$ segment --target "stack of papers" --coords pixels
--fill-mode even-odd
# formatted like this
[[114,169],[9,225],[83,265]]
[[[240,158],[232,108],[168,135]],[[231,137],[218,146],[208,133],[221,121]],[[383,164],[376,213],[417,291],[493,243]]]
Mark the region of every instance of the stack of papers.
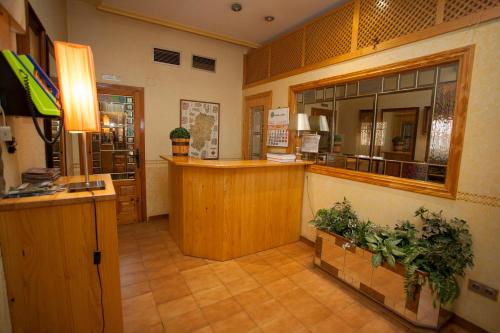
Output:
[[55,185],[51,182],[44,182],[36,185],[28,184],[30,183],[25,183],[16,188],[11,188],[4,196],[4,198],[15,198],[36,196],[47,195],[53,194],[57,192],[61,192],[65,190],[65,185]]
[[22,174],[22,183],[38,184],[44,182],[51,182],[57,180],[60,176],[60,168],[30,168]]
[[295,154],[282,154],[272,153],[268,153],[267,156],[267,160],[272,161],[284,163],[287,162],[295,162],[296,158]]

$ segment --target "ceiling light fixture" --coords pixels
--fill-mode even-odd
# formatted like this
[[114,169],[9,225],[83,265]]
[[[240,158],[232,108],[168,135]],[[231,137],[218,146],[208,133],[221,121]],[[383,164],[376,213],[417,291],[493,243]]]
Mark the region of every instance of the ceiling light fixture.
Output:
[[235,12],[240,12],[242,9],[242,5],[239,3],[233,3],[231,6],[231,10]]
[[275,17],[273,16],[265,16],[264,19],[266,22],[270,22],[274,21]]

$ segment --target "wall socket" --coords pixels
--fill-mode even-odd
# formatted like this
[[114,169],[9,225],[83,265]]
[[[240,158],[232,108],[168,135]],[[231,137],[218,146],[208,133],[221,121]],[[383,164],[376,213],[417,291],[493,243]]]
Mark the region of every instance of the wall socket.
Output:
[[498,297],[498,290],[488,286],[476,281],[469,279],[468,282],[468,289],[471,291],[488,298],[494,301],[496,301]]
[[0,126],[0,140],[3,141],[12,141],[12,132],[10,127],[8,126]]

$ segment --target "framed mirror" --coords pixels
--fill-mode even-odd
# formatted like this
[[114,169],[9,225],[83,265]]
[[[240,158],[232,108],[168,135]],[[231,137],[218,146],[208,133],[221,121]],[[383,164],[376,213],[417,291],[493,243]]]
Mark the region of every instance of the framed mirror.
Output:
[[[309,167],[308,171],[449,198],[455,198],[458,181],[459,162],[462,145],[468,88],[472,47],[442,53],[422,59],[417,59],[370,70],[298,85],[290,87],[291,109],[294,113],[299,111],[308,115],[311,124],[317,123],[317,117],[324,116],[328,122],[328,131],[311,126],[311,132],[321,135],[319,155],[310,157],[316,164]],[[320,89],[333,89],[330,101],[312,98]],[[297,95],[312,96],[298,105],[295,100]]]

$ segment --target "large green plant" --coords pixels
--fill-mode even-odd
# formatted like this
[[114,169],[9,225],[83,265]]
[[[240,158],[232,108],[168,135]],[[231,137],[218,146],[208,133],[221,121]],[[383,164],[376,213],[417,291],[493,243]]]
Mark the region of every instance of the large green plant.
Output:
[[[423,222],[422,236],[417,243],[411,246],[403,262],[407,268],[407,273],[405,286],[409,296],[424,283],[428,282],[436,298],[443,304],[449,303],[458,297],[460,291],[456,276],[464,276],[466,268],[474,266],[473,259],[472,238],[466,222],[462,219],[454,218],[448,221],[439,213],[432,212],[422,207],[415,212],[415,216],[419,217]],[[417,269],[427,272],[427,277],[413,274]]]
[[368,221],[359,220],[350,203],[345,199],[341,202],[337,202],[331,209],[320,209],[310,223],[323,230],[343,236],[358,246],[370,249],[374,254],[372,258],[372,265],[376,267],[386,262],[393,267],[398,260],[405,265],[406,270],[405,287],[408,297],[412,297],[421,287],[424,283],[428,283],[436,299],[444,304],[452,301],[458,297],[459,286],[455,276],[464,276],[466,267],[473,267],[472,239],[466,221],[456,218],[448,221],[439,213],[430,212],[424,208],[419,208],[414,215],[422,220],[423,226],[420,232],[414,224],[407,221],[400,222],[392,229],[377,226]]

